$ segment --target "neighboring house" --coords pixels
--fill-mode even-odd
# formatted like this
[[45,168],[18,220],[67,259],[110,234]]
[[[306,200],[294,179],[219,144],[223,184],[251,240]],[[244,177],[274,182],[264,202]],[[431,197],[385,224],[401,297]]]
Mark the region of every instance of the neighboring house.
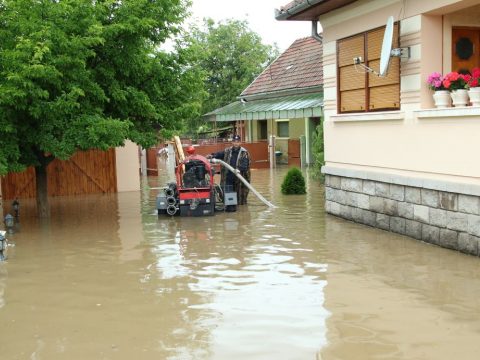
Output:
[[[433,109],[432,93],[426,86],[427,75],[435,71],[444,73],[469,69],[480,65],[480,5],[478,0],[295,0],[276,12],[276,20],[300,20],[319,21],[323,27],[324,115],[326,195],[326,208],[329,213],[355,221],[416,238],[444,247],[479,256],[480,230],[480,107]],[[411,58],[393,58],[387,77],[381,78],[361,71],[361,66],[355,66],[353,58],[361,57],[362,63],[377,70],[386,21],[389,16],[395,17],[394,46],[410,47]]]
[[280,162],[296,165],[312,163],[312,137],[322,115],[323,98],[322,49],[321,39],[317,36],[297,40],[262,72],[239,96],[239,100],[224,107],[215,110],[207,115],[217,122],[234,121],[238,132],[244,141],[252,142],[267,141],[273,136],[275,140],[275,148]]

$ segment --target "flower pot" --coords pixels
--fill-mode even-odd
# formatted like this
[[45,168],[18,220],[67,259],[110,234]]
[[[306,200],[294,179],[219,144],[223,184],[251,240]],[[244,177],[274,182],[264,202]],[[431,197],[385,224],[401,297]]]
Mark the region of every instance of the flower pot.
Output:
[[450,92],[447,90],[438,90],[434,92],[433,97],[435,104],[436,108],[445,108],[450,107],[450,100],[451,102]]
[[472,104],[472,106],[480,106],[480,87],[474,87],[467,91],[470,99],[470,101]]
[[469,104],[468,91],[465,89],[458,89],[456,90],[452,90],[451,94],[453,106],[458,107],[465,107]]

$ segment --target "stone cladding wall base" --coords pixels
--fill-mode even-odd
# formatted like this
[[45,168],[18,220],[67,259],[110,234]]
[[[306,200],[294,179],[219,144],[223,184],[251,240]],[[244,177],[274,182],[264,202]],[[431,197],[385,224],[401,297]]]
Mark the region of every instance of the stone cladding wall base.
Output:
[[337,216],[362,224],[404,235],[439,246],[476,256],[480,256],[480,196],[474,196],[448,192],[432,189],[416,187],[326,174],[325,179],[325,205],[327,213]]

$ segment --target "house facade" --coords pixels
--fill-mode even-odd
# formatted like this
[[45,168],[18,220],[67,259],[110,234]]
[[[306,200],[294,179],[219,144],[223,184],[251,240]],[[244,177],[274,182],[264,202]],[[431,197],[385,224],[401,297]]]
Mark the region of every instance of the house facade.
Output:
[[[277,20],[319,21],[323,28],[324,116],[326,194],[326,212],[351,220],[413,237],[436,245],[479,256],[480,232],[480,140],[480,107],[470,106],[435,109],[431,91],[425,81],[432,72],[468,71],[480,65],[480,4],[478,0],[297,0],[276,11]],[[377,77],[386,22],[391,15],[394,19],[393,47],[409,49],[410,57],[391,57],[387,76]]]
[[323,98],[322,49],[321,39],[313,36],[297,40],[259,75],[239,96],[237,101],[207,114],[212,120],[220,123],[235,122],[236,132],[242,136],[242,140],[249,142],[271,142],[269,148],[271,153],[268,159],[276,159],[276,162],[298,166],[313,163],[312,146],[313,135],[322,115]]

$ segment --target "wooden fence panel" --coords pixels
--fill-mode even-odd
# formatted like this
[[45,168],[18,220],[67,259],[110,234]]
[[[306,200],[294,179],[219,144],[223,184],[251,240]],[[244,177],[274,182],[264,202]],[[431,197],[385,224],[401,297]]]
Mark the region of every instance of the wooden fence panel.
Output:
[[[57,196],[76,195],[98,193],[111,193],[117,191],[116,184],[116,175],[115,152],[114,148],[107,151],[94,150],[86,151],[80,151],[66,161],[56,159],[50,163],[47,170],[48,178],[48,196]],[[34,167],[32,167],[21,173],[11,173],[2,178],[2,195],[5,200],[14,199],[15,197],[22,198],[36,198],[35,177]]]
[[35,179],[35,173],[33,168],[29,168],[21,173],[11,173],[6,176],[2,177],[2,196],[4,200],[10,200],[16,197],[21,198],[32,198],[36,196]]
[[[251,169],[269,168],[270,164],[268,156],[268,145],[266,141],[260,141],[262,142],[248,143],[242,143],[241,145],[249,151],[251,158]],[[158,176],[158,171],[157,158],[158,150],[162,149],[163,145],[159,144],[156,148],[147,149],[147,176]],[[221,142],[214,144],[204,144],[195,146],[195,154],[206,156],[212,153],[222,151],[227,147],[231,146],[231,142]],[[182,145],[185,147],[185,143]]]
[[[248,143],[242,143],[241,146],[245,148],[249,151],[251,159],[251,169],[269,168],[270,166],[268,151],[268,144],[265,140],[260,142]],[[231,146],[231,143],[227,142],[220,143],[214,144],[195,146],[196,154],[203,155],[205,156],[209,154],[214,152],[218,152],[223,150],[227,147]]]
[[301,153],[300,140],[296,139],[289,139],[288,142],[288,165],[291,166],[301,167]]
[[158,176],[158,166],[157,161],[158,151],[163,147],[154,147],[156,148],[152,148],[148,149],[146,153],[147,157],[147,175],[150,176]]

